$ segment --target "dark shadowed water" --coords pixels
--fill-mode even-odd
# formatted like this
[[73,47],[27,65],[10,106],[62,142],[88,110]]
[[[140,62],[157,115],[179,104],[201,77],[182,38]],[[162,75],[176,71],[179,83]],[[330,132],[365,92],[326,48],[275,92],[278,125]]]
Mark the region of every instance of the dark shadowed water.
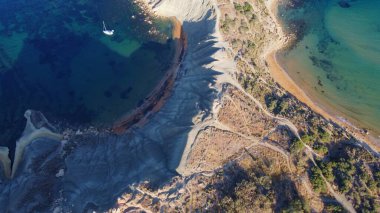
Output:
[[[104,126],[109,125],[116,119],[139,105],[164,75],[165,71],[170,65],[174,49],[170,41],[171,25],[168,21],[158,20],[153,20],[151,24],[144,22],[145,16],[140,9],[129,0],[0,0],[0,146],[12,146],[21,133],[25,125],[24,112],[28,109],[38,110],[45,114],[49,120],[74,125],[93,125]],[[106,22],[107,28],[115,30],[114,36],[105,36],[102,31],[102,21]],[[158,32],[153,36],[152,31]]]

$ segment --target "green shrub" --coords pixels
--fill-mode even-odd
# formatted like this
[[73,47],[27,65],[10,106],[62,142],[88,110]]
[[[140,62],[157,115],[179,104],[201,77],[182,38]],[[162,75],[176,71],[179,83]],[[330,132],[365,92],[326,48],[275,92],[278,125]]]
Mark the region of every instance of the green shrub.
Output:
[[275,111],[273,110],[277,107],[277,103],[278,103],[276,99],[272,100],[270,100],[268,104],[268,109],[271,111]]
[[302,149],[303,151],[304,145],[302,142],[303,141],[301,141],[297,139],[298,140],[293,141],[290,146],[290,152],[293,154],[300,152]]
[[313,188],[316,192],[320,192],[325,193],[326,191],[326,186],[325,182],[322,177],[321,174],[321,172],[319,168],[314,166],[314,167],[311,168],[310,180],[312,184]]
[[332,162],[326,162],[328,163],[322,162],[319,166],[323,175],[327,180],[331,182],[334,181],[335,178],[333,173],[334,163]]
[[300,199],[296,199],[292,201],[291,201],[288,207],[287,208],[282,210],[283,213],[298,213],[307,212],[307,208],[304,204]]
[[247,2],[245,2],[243,8],[243,12],[246,12],[244,13],[249,12],[253,9],[251,5]]
[[330,142],[331,138],[330,132],[329,134],[328,132],[323,130],[322,132],[319,132],[319,137],[321,142],[325,143]]
[[341,206],[337,204],[327,204],[326,206],[325,204],[324,211],[324,212],[331,213],[340,213],[345,212],[342,206]]
[[280,110],[278,111],[283,112],[284,112],[288,110],[289,106],[289,104],[287,100],[285,99],[286,100],[282,100],[279,106]]
[[305,143],[309,145],[313,143],[315,140],[314,136],[306,134],[301,136],[301,140]]
[[318,154],[322,155],[326,155],[328,152],[328,148],[322,144],[318,143],[315,143],[313,144],[313,148]]
[[252,11],[253,8],[252,7],[248,2],[246,2],[242,5],[237,3],[234,3],[235,10],[236,10],[243,13],[247,13],[251,11]]

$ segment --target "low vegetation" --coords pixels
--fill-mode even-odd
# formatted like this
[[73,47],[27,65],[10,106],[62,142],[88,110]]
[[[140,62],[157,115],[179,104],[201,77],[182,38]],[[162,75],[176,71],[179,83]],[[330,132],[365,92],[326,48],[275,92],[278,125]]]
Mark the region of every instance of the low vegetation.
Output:
[[[265,165],[264,160],[253,168],[248,169],[236,168],[229,168],[229,170],[225,170],[223,175],[227,176],[229,178],[223,179],[228,182],[220,182],[218,191],[221,198],[219,203],[217,202],[213,209],[223,212],[273,212],[309,212],[309,207],[307,203],[298,193],[294,183],[286,172],[276,173],[270,173],[270,164]],[[232,180],[233,185],[227,183]],[[238,173],[235,171],[241,171]]]
[[235,10],[240,12],[244,14],[248,14],[247,13],[252,11],[253,8],[252,7],[248,2],[243,2],[245,3],[241,4],[235,2],[234,5]]
[[318,162],[319,168],[321,168],[321,172],[326,179],[332,184],[338,188],[339,192],[345,195],[353,203],[355,208],[364,212],[379,212],[380,210],[379,202],[377,199],[380,195],[380,183],[379,174],[380,162],[367,151],[362,148],[356,146],[349,143],[343,143],[335,146],[332,154],[325,159]]
[[[380,161],[364,149],[355,145],[356,141],[345,130],[326,120],[312,111],[278,86],[268,74],[268,68],[266,62],[262,58],[263,51],[276,39],[276,34],[271,31],[265,5],[260,0],[240,1],[236,0],[233,6],[237,14],[228,13],[222,21],[222,31],[229,42],[233,52],[231,53],[235,60],[240,73],[237,78],[244,89],[259,101],[274,115],[287,118],[294,124],[300,132],[300,139],[290,139],[287,149],[296,167],[296,173],[301,175],[305,172],[309,178],[312,188],[321,198],[328,197],[324,203],[324,212],[344,212],[342,207],[336,202],[330,202],[333,198],[328,189],[327,183],[329,183],[335,191],[344,195],[353,205],[358,212],[379,212],[380,182]],[[234,206],[243,206],[244,194],[236,191],[233,195],[226,196],[224,200],[226,205],[236,210]],[[255,191],[258,186],[249,184],[252,177],[239,184],[235,190],[244,191],[247,195],[251,191]],[[297,200],[289,201],[289,210],[294,213],[304,203]],[[305,154],[308,150],[305,146],[310,147],[317,164],[312,163],[309,156]],[[281,209],[286,212],[285,208]],[[227,5],[229,1],[225,1]]]

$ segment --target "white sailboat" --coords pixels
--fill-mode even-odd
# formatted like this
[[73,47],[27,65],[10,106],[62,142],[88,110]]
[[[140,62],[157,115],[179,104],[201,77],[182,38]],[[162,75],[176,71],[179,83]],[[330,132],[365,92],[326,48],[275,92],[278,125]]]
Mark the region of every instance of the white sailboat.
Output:
[[104,20],[103,23],[103,32],[105,35],[112,36],[114,34],[114,30],[107,30]]

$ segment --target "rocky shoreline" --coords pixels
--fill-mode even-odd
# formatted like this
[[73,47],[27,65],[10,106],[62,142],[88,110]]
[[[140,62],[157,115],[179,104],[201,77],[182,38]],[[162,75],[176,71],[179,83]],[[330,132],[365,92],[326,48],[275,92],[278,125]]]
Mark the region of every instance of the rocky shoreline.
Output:
[[[214,102],[217,98],[218,90],[214,84],[225,69],[233,70],[233,63],[219,63],[215,56],[221,50],[212,34],[215,30],[216,23],[215,14],[212,10],[213,5],[206,1],[200,4],[199,1],[172,1],[160,2],[160,10],[156,10],[159,5],[152,9],[159,15],[163,13],[169,17],[174,16],[182,23],[183,30],[187,37],[186,52],[178,51],[178,59],[182,59],[181,67],[177,63],[174,68],[180,68],[170,76],[169,81],[163,81],[162,86],[172,91],[168,93],[161,90],[163,96],[152,97],[152,104],[156,103],[161,109],[154,113],[148,113],[149,119],[143,119],[145,125],[133,125],[133,129],[125,125],[121,125],[121,133],[117,135],[107,131],[100,131],[90,129],[78,131],[70,130],[64,132],[62,139],[35,138],[25,147],[25,151],[16,173],[12,179],[1,178],[0,192],[0,206],[10,210],[27,211],[31,209],[38,211],[72,211],[81,212],[89,210],[105,210],[113,206],[116,199],[131,188],[132,184],[148,181],[156,187],[168,181],[177,174],[176,170],[180,162],[188,140],[188,134],[194,126],[201,123],[212,115]],[[143,108],[157,110],[153,105],[148,104]],[[137,116],[138,119],[145,117],[145,112]],[[27,196],[30,202],[22,202]]]
[[[172,36],[174,41],[175,49],[174,56],[169,69],[165,72],[166,74],[151,93],[144,99],[144,103],[125,117],[116,122],[110,130],[114,133],[119,134],[124,134],[131,126],[139,127],[147,122],[148,117],[153,113],[157,112],[161,108],[165,101],[170,95],[171,90],[174,84],[178,69],[183,59],[185,53],[186,43],[186,37],[182,29],[181,23],[174,17],[169,18],[173,24]],[[29,110],[25,112],[26,126],[22,137],[16,142],[16,150],[13,165],[11,169],[11,162],[9,158],[9,149],[6,147],[0,147],[0,162],[1,162],[5,177],[12,178],[17,170],[18,165],[22,159],[25,147],[35,140],[42,137],[51,137],[60,140],[69,140],[76,137],[76,135],[89,134],[98,134],[101,132],[108,132],[108,130],[103,128],[99,130],[97,130],[91,127],[77,130],[69,129],[62,130],[62,135],[56,133],[51,130],[38,128],[34,127],[35,123],[31,121],[31,117],[36,117],[36,114],[43,119],[45,123],[52,127],[52,126],[40,112]]]
[[130,128],[135,125],[140,126],[147,122],[148,117],[159,110],[170,95],[172,89],[176,78],[178,69],[182,62],[186,49],[186,36],[182,29],[181,23],[174,17],[170,17],[173,24],[172,36],[175,43],[175,51],[174,56],[169,69],[164,73],[166,73],[162,80],[158,84],[152,92],[144,99],[144,103],[132,112],[126,116],[116,121],[112,128],[112,131],[118,134],[122,134]]
[[[324,119],[276,84],[272,79],[264,56],[272,50],[272,45],[278,38],[275,25],[263,1],[223,0],[146,0],[147,6],[157,15],[177,18],[186,37],[186,52],[180,57],[182,62],[171,82],[162,85],[172,91],[152,98],[152,103],[158,103],[159,109],[145,116],[143,112],[135,118],[144,118],[134,126],[134,119],[126,120],[125,126],[120,125],[120,134],[93,131],[75,132],[65,135],[62,140],[41,139],[32,141],[27,147],[17,173],[12,180],[0,179],[0,206],[10,211],[68,212],[101,211],[115,212],[134,211],[159,212],[229,211],[244,212],[302,211],[323,212],[331,208],[352,211],[363,208],[366,202],[355,199],[363,197],[375,203],[378,189],[361,179],[361,174],[374,174],[365,178],[374,182],[380,164],[375,152],[369,152],[354,138],[340,127]],[[367,193],[366,188],[355,189],[363,182],[372,189]],[[351,179],[341,182],[341,176],[334,176],[347,173]],[[149,104],[144,109],[155,108]]]

